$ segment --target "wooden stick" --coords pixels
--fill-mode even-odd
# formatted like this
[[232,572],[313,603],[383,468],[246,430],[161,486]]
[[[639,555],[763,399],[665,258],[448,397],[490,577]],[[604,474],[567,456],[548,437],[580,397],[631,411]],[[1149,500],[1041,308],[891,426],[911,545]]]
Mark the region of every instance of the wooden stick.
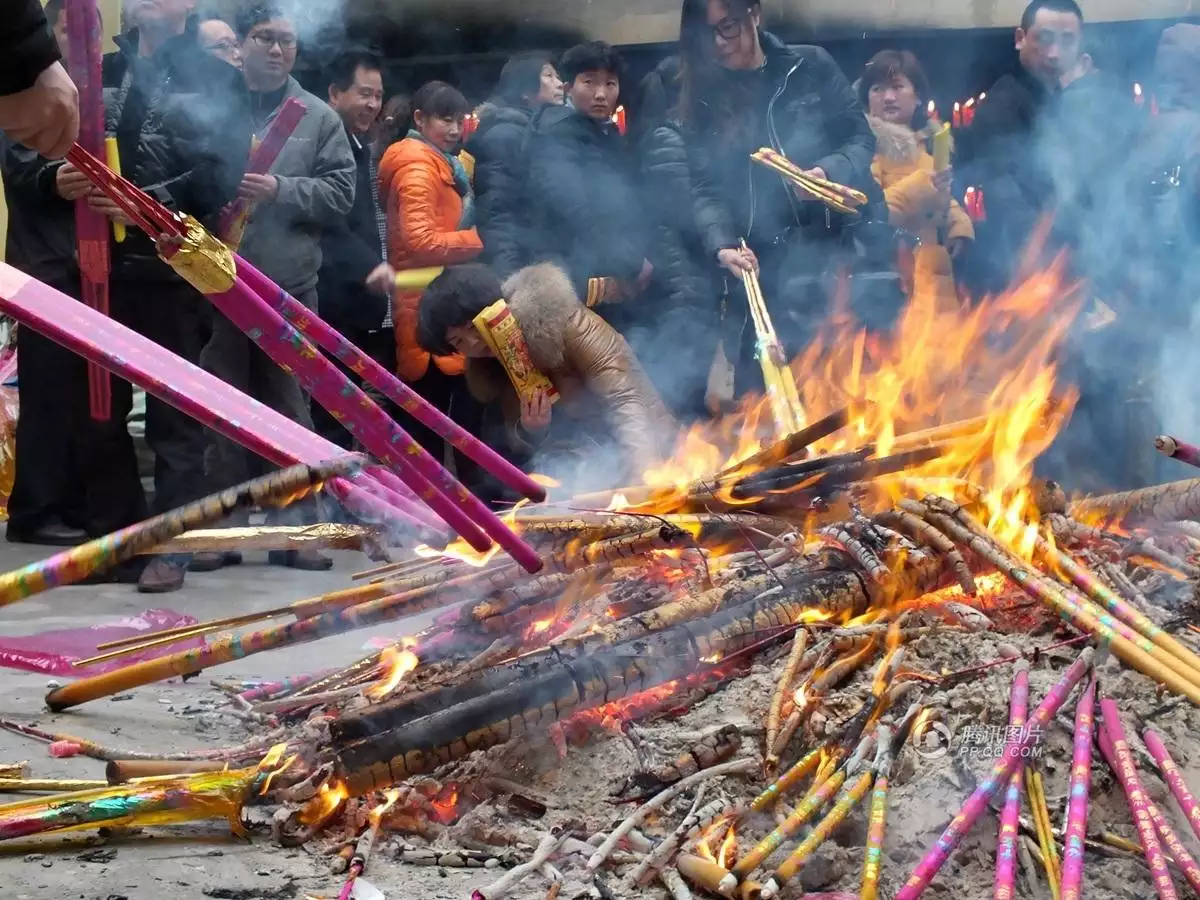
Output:
[[543,864],[547,862],[566,840],[569,835],[565,833],[561,835],[547,834],[542,838],[531,859],[527,862],[515,867],[499,879],[486,887],[473,891],[471,900],[500,900],[511,892],[513,888],[529,875],[540,870]]
[[794,636],[790,653],[774,693],[768,715],[765,742],[766,751],[765,766],[768,772],[774,771],[779,762],[779,755],[776,751],[776,743],[778,738],[782,709],[785,697],[795,678],[806,649],[808,637],[808,630],[800,627]]

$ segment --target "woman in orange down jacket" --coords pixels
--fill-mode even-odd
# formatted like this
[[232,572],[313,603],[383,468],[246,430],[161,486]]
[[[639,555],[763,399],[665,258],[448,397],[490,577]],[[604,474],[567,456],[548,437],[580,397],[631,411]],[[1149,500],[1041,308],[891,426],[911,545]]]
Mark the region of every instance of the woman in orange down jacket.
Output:
[[[405,137],[387,148],[379,164],[380,197],[386,202],[388,227],[388,263],[399,272],[465,263],[482,252],[482,243],[474,225],[474,198],[471,180],[471,161],[457,154],[469,103],[456,88],[443,82],[431,82],[420,88],[412,98],[410,127]],[[422,287],[397,290],[392,303],[397,349],[397,374],[424,398],[448,414],[453,404],[455,420],[472,432],[478,430],[478,407],[471,399],[462,377],[466,363],[461,355],[431,356],[417,342],[417,316]],[[406,417],[402,425],[437,458],[442,459],[443,443],[435,434]],[[471,481],[463,469],[468,461],[458,456],[460,481]]]
[[860,98],[876,137],[876,152],[871,171],[884,191],[890,224],[907,232],[917,242],[913,252],[910,295],[942,305],[957,303],[953,259],[974,240],[974,226],[951,192],[953,173],[949,167],[938,173],[925,143],[930,136],[926,112],[929,93],[927,78],[912,52],[887,50],[879,53],[871,59],[859,84]]

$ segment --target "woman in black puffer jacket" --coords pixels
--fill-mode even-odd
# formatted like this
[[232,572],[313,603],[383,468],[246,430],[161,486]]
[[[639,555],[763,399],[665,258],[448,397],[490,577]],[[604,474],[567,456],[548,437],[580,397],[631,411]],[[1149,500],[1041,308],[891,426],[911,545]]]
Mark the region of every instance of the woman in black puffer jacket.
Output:
[[523,234],[522,218],[518,214],[523,188],[526,165],[524,150],[526,133],[534,112],[543,105],[563,103],[564,92],[552,56],[537,52],[513,56],[503,68],[495,95],[476,110],[478,125],[466,148],[475,160],[474,184],[478,229],[484,244],[483,258],[504,278],[512,274],[531,260],[525,259],[530,243]]
[[627,337],[672,412],[683,422],[707,417],[705,400],[708,378],[720,337],[720,282],[715,263],[708,260],[694,214],[687,146],[677,117],[680,87],[680,63],[678,57],[667,58],[643,80],[630,110],[631,136],[638,159],[646,213],[651,219],[651,244],[647,255],[655,270],[644,317]]

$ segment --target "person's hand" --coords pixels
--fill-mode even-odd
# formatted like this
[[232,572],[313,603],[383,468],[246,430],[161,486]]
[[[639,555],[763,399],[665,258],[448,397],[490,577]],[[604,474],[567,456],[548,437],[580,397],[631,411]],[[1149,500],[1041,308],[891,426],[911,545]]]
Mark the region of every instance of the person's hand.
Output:
[[552,405],[549,396],[543,391],[538,391],[531,396],[521,398],[521,423],[525,430],[531,432],[541,431],[548,427],[551,421]]
[[931,177],[931,181],[935,189],[940,193],[947,193],[952,189],[954,174],[952,167],[948,167],[944,169],[934,172]]
[[374,293],[389,296],[395,291],[396,271],[386,263],[381,263],[370,272],[365,280],[365,286]]
[[279,184],[277,178],[269,174],[260,174],[248,173],[244,175],[238,190],[238,197],[249,202],[256,203],[273,201],[278,196]]
[[820,167],[814,167],[803,171],[805,175],[827,182],[828,178],[824,169]]
[[122,223],[128,227],[133,225],[132,221],[127,218],[119,206],[107,196],[102,193],[96,192],[88,196],[88,206],[93,210],[103,215],[112,221]]
[[758,261],[753,251],[748,248],[727,248],[718,252],[718,260],[721,266],[728,270],[731,274],[740,277],[745,273],[757,273],[759,269]]
[[0,129],[13,140],[30,148],[46,158],[59,159],[64,158],[79,136],[79,110],[77,90],[61,63],[55,62],[40,74],[32,87],[24,91],[0,98]]
[[649,285],[653,276],[654,268],[652,264],[648,260],[644,260],[642,268],[638,276],[636,283],[639,290],[645,290]]
[[90,194],[93,190],[92,184],[85,175],[68,163],[59,167],[55,176],[55,185],[56,191],[61,198],[67,201],[74,201]]

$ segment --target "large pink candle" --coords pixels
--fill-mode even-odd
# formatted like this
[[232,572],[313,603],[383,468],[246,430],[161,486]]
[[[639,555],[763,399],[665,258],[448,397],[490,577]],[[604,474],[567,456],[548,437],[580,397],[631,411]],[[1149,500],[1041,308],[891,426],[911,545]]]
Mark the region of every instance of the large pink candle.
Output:
[[1072,765],[1069,782],[1068,812],[1064,838],[1064,853],[1060,891],[1061,900],[1080,900],[1081,895],[1085,839],[1088,813],[1094,722],[1096,682],[1094,676],[1089,682],[1079,700],[1076,709]]

